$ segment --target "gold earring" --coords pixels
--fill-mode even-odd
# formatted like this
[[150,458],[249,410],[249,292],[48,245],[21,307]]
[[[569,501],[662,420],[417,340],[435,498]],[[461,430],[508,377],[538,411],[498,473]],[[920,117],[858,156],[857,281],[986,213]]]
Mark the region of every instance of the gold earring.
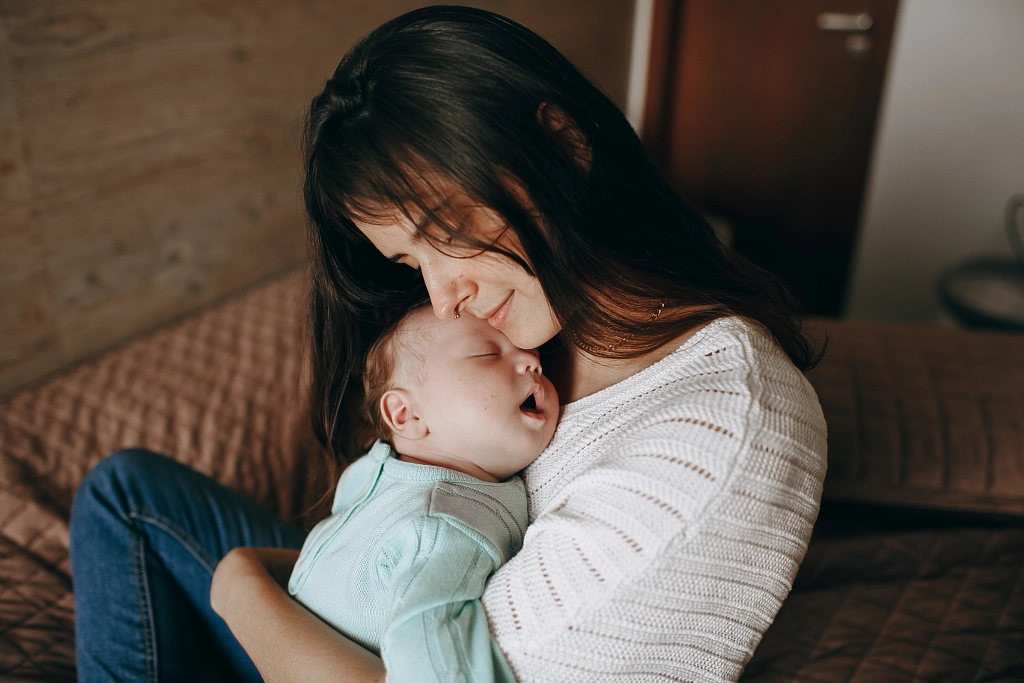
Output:
[[458,319],[460,318],[460,314],[457,312],[456,312],[454,317],[456,318],[454,319]]

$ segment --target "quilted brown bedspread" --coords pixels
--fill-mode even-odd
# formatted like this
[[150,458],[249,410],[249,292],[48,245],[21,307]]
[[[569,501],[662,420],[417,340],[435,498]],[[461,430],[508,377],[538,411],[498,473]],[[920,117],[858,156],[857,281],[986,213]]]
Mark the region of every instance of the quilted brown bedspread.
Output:
[[[0,405],[0,675],[6,680],[74,681],[73,604],[68,558],[68,513],[76,488],[87,471],[108,451],[138,445],[169,454],[246,494],[282,516],[308,524],[317,513],[302,514],[330,483],[316,480],[318,457],[303,406],[302,363],[303,277],[295,273],[119,349]],[[908,533],[814,540],[793,593],[743,676],[746,681],[1024,681],[1024,529]],[[830,426],[830,470],[825,493],[838,499],[940,504],[948,507],[1024,513],[1024,338],[1019,337],[831,323],[832,347],[820,368],[811,374]]]
[[808,375],[818,393],[829,426],[829,470],[826,482],[826,497],[835,500],[864,501],[977,512],[1010,514],[1024,518],[1024,335],[970,332],[956,329],[845,322],[825,324],[831,337],[824,361]]
[[1017,683],[1024,680],[1024,529],[966,529],[817,539],[812,542],[793,589],[745,671],[741,683],[911,683],[998,682]]
[[304,280],[298,273],[273,282],[239,298],[121,348],[0,406],[0,674],[22,680],[74,681],[73,604],[68,557],[68,515],[75,490],[89,469],[104,455],[122,447],[139,446],[166,453],[244,493],[286,518],[296,519],[327,483],[313,481],[312,437],[300,397]]

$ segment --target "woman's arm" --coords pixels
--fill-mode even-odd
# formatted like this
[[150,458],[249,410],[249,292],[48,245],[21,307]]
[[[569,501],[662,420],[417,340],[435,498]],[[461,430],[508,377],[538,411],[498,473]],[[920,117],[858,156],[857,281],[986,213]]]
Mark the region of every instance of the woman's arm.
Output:
[[266,681],[274,683],[329,681],[351,683],[382,683],[385,678],[384,666],[380,659],[333,629],[290,597],[283,587],[298,555],[297,551],[268,548],[241,548],[230,551],[217,566],[211,584],[211,606],[225,621]]

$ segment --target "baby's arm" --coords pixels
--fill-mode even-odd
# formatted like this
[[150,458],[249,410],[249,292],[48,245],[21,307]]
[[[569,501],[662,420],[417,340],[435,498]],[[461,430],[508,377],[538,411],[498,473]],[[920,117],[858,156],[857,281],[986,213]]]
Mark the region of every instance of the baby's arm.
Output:
[[467,681],[471,683],[515,683],[515,678],[504,657],[492,640],[480,598],[487,578],[499,567],[498,555],[483,538],[476,538],[439,517],[424,517],[415,529],[409,528],[383,547],[378,562],[379,577],[389,586],[389,610],[381,640],[381,654],[387,669],[387,681],[391,683]]
[[211,606],[225,621],[267,682],[286,683],[292,681],[343,681],[347,683],[380,683],[386,677],[381,660],[333,629],[290,597],[283,587],[298,556],[298,551],[269,548],[236,548],[227,554],[216,567],[211,586]]

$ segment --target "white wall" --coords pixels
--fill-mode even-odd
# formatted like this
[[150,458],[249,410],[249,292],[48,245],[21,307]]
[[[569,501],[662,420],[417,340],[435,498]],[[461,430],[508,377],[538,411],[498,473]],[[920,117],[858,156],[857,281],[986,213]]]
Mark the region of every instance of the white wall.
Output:
[[1010,253],[1003,231],[1005,201],[1013,194],[1024,191],[1024,0],[902,0],[875,142],[846,312],[850,318],[910,322],[935,322],[940,314],[934,283],[942,269],[968,257],[986,253]]
[[642,135],[642,124],[644,115],[654,11],[654,0],[635,0],[627,93],[626,116],[638,134]]

